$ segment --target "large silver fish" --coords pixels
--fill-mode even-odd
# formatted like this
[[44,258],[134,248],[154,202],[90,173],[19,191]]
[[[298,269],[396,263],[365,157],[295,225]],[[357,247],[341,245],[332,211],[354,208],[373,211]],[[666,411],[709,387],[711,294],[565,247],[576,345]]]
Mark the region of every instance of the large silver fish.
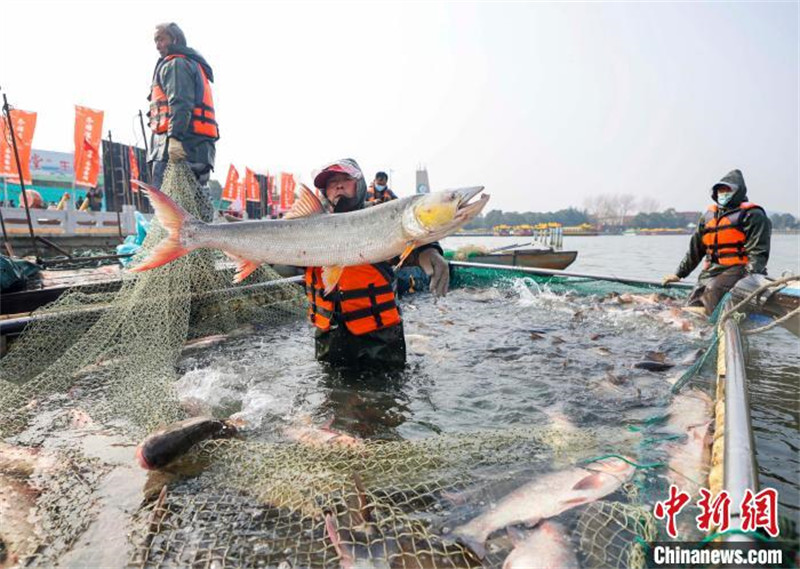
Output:
[[540,523],[530,532],[524,532],[508,527],[508,532],[514,544],[514,548],[503,563],[502,569],[528,569],[532,568],[545,569],[579,569],[579,564],[574,550],[569,542],[566,528],[560,524],[552,521],[545,521]]
[[240,263],[234,282],[240,282],[263,263],[313,267],[324,267],[323,280],[327,290],[331,290],[338,281],[342,267],[380,262],[400,255],[403,260],[415,247],[436,241],[452,233],[480,213],[490,198],[486,193],[471,204],[471,199],[482,191],[483,187],[464,188],[408,197],[349,213],[327,214],[320,200],[306,187],[301,185],[300,194],[292,209],[283,219],[210,224],[197,220],[162,192],[145,184],[138,183],[148,194],[156,216],[169,233],[133,271],[143,271],[163,265],[195,249],[210,248],[222,250]]
[[495,531],[514,524],[525,523],[532,526],[542,520],[556,516],[574,507],[586,504],[608,495],[616,490],[634,474],[634,467],[621,459],[608,458],[588,465],[549,473],[524,485],[503,498],[500,502],[469,522],[453,530],[452,535],[468,547],[482,559],[485,555],[485,541]]
[[696,388],[675,396],[669,407],[670,416],[666,428],[676,435],[687,435],[686,441],[669,443],[667,447],[669,458],[668,462],[669,470],[667,475],[671,484],[675,484],[682,490],[694,495],[698,493],[700,488],[706,487],[710,461],[712,437],[712,416],[713,402],[707,394]]

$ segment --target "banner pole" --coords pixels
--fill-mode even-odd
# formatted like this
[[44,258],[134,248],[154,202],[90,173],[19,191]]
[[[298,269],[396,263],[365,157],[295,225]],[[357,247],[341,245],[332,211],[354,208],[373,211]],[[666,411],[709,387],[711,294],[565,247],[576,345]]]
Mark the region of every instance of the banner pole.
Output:
[[25,208],[28,227],[37,263],[41,263],[41,259],[33,226],[27,197],[25,190],[24,177],[22,171],[21,166],[14,128],[6,95],[7,94],[3,93],[3,110],[8,126],[14,152],[17,169],[19,176],[21,195]]

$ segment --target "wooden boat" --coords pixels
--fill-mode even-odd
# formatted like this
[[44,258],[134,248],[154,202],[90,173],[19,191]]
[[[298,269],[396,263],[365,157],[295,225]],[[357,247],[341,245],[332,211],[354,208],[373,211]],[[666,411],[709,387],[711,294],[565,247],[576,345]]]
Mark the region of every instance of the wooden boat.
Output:
[[563,270],[572,264],[577,256],[577,251],[570,251],[536,248],[528,249],[515,249],[508,251],[491,252],[484,254],[470,254],[466,260],[476,263],[507,265]]

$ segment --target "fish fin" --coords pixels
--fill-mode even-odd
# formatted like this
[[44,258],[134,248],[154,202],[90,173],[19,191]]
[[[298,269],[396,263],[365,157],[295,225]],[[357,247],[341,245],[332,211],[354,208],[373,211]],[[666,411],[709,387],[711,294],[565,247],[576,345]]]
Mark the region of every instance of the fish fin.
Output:
[[407,245],[405,249],[402,253],[398,262],[393,268],[395,271],[400,268],[405,260],[413,251],[417,246],[415,242],[412,242]]
[[353,472],[353,479],[358,495],[359,509],[361,517],[364,522],[373,522],[374,520],[372,513],[372,507],[367,499],[366,490],[362,479],[358,472]]
[[603,483],[602,476],[598,473],[593,473],[586,476],[577,482],[572,488],[574,490],[587,490],[599,488]]
[[324,294],[328,294],[335,289],[342,275],[344,267],[340,266],[327,266],[322,268],[322,279],[324,286]]
[[560,503],[567,506],[570,508],[586,503],[589,501],[587,497],[578,497],[567,500],[563,501]]
[[476,538],[469,534],[456,534],[456,541],[473,553],[479,559],[484,559],[486,555],[486,552],[483,539]]
[[342,569],[351,568],[354,566],[354,559],[345,548],[339,535],[336,521],[334,515],[328,512],[325,516],[325,525],[326,533],[332,544],[340,559],[340,565]]
[[130,270],[134,272],[141,272],[161,266],[190,252],[193,248],[187,247],[181,243],[180,235],[182,227],[186,224],[197,220],[161,191],[142,182],[136,181],[134,182],[146,193],[155,212],[156,217],[160,223],[168,232],[168,236],[158,243],[146,258]]
[[238,264],[236,273],[233,280],[234,283],[240,283],[263,264],[262,263],[245,259],[237,259]]
[[300,184],[300,195],[294,203],[289,211],[284,215],[284,219],[293,219],[312,216],[321,214],[325,211],[319,198],[304,184]]

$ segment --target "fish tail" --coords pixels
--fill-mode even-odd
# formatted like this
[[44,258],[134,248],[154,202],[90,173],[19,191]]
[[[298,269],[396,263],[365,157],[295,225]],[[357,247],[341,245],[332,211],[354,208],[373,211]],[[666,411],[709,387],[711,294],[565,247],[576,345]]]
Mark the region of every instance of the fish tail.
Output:
[[181,230],[187,223],[200,223],[164,193],[153,187],[138,181],[133,181],[145,191],[155,212],[156,217],[164,228],[168,231],[168,236],[159,242],[144,260],[130,270],[134,272],[141,272],[162,266],[188,253],[196,247],[187,246],[181,240]]

